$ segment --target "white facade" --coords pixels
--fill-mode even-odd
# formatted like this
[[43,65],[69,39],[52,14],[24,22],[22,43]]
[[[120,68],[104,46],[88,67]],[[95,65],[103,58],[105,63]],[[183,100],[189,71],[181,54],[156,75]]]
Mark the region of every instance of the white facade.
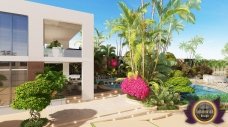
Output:
[[[28,56],[4,56],[0,55],[0,61],[9,61],[7,62],[13,61],[38,62],[59,63],[63,63],[63,71],[66,76],[69,68],[69,63],[78,62],[82,63],[82,99],[85,100],[93,99],[94,95],[94,47],[93,38],[94,20],[94,16],[91,14],[61,8],[40,4],[27,1],[17,0],[0,0],[0,12],[4,12],[8,13],[17,14],[28,16]],[[58,33],[54,31],[52,35],[45,33],[45,21],[50,21],[56,21],[58,28],[58,22],[63,23],[75,24],[81,27],[82,35],[82,57],[44,57],[44,41],[49,38],[46,36],[58,36]],[[64,36],[60,30],[60,36],[61,34],[64,41]],[[74,28],[75,32],[79,28]],[[65,47],[69,46],[66,43]],[[66,40],[70,38],[65,38]]]

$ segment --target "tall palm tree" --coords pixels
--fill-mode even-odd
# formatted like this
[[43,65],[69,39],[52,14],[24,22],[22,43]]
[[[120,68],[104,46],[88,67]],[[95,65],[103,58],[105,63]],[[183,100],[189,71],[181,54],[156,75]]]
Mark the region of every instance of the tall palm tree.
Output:
[[223,55],[225,56],[225,60],[228,61],[228,44],[227,42],[222,50]]
[[189,54],[189,58],[192,59],[196,56],[196,51],[199,45],[203,44],[204,40],[205,39],[199,36],[196,36],[190,40],[189,41],[180,43],[179,48],[183,50],[187,53]]
[[119,2],[119,5],[122,11],[122,14],[120,18],[113,20],[110,22],[108,22],[109,27],[111,27],[111,33],[117,33],[122,36],[121,37],[125,38],[125,45],[127,42],[127,46],[129,47],[130,54],[131,68],[133,72],[134,72],[138,71],[137,62],[134,61],[135,53],[137,45],[137,31],[139,23],[142,19],[142,15],[146,12],[146,8],[147,8],[149,4],[144,4],[144,5],[139,7],[138,9],[134,10],[128,8],[125,3],[121,2]]
[[115,56],[115,51],[116,47],[114,47],[110,44],[108,44],[104,46],[104,45],[101,46],[101,50],[102,54],[106,56],[108,58]]
[[103,33],[99,31],[99,30],[95,28],[94,44],[94,62],[95,72],[99,72],[102,71],[103,67],[102,69],[103,65],[101,64],[103,60],[103,53],[101,52],[101,48],[102,44],[105,40],[106,38],[103,34]]
[[[157,52],[156,54],[157,56],[155,62],[154,70],[155,72],[156,68],[159,58],[158,60],[159,52],[161,52],[163,47],[164,51],[166,50],[168,45],[170,44],[170,40],[173,30],[178,30],[183,29],[183,26],[179,23],[181,22],[177,22],[178,20],[181,21],[181,20],[185,21],[194,22],[195,20],[193,13],[192,14],[190,9],[194,6],[193,5],[192,2],[189,2],[190,0],[186,2],[185,3],[180,0],[169,0],[169,2],[165,5],[163,4],[163,0],[153,0],[156,10],[158,14],[158,18],[157,29],[161,30],[158,35],[158,40],[156,43]],[[175,26],[178,26],[177,29],[172,25],[175,23]]]
[[95,33],[94,40],[95,46],[94,44],[95,50],[99,50],[101,45],[105,40],[107,38],[102,34],[104,33],[100,32],[96,27],[95,29]]

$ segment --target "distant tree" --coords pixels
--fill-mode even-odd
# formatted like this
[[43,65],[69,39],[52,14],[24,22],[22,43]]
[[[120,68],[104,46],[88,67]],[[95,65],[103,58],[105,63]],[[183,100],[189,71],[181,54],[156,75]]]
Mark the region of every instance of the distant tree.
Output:
[[[198,56],[196,52],[197,49],[199,45],[203,44],[204,40],[205,39],[199,36],[196,36],[190,40],[186,42],[182,42],[179,47],[180,49],[184,51],[189,55],[189,59],[196,59]],[[191,66],[195,63],[191,62],[190,65]]]
[[227,42],[222,50],[223,55],[225,56],[225,60],[228,61],[228,44]]

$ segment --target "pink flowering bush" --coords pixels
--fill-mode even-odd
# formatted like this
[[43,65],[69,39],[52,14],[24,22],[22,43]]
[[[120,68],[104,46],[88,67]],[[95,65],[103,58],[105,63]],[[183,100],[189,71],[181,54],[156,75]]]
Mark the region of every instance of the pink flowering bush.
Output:
[[140,100],[142,100],[146,98],[149,94],[150,90],[148,86],[144,80],[139,76],[133,76],[125,78],[121,84],[121,88],[123,93],[127,94],[136,98]]

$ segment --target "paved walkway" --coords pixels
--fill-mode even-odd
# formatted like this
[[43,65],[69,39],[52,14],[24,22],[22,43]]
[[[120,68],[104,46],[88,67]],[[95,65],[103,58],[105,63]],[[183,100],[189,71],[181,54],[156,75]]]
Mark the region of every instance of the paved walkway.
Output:
[[[129,99],[124,95],[120,96],[106,99],[96,100],[93,101],[74,104],[70,104],[55,106],[51,106],[42,111],[41,116],[46,117],[52,121],[52,125],[50,127],[54,126],[55,127],[92,127],[93,124],[96,127],[207,127],[228,127],[228,121],[220,125],[215,125],[211,124],[207,125],[195,124],[192,126],[186,123],[185,122],[186,118],[183,112],[179,111],[176,111],[172,113],[168,112],[159,112],[152,109],[144,108],[142,104]],[[26,110],[25,112],[20,112],[12,114],[4,115],[0,115],[0,127],[19,127],[21,121],[25,119],[29,118],[29,114]],[[228,114],[224,115],[224,120],[228,120]]]

